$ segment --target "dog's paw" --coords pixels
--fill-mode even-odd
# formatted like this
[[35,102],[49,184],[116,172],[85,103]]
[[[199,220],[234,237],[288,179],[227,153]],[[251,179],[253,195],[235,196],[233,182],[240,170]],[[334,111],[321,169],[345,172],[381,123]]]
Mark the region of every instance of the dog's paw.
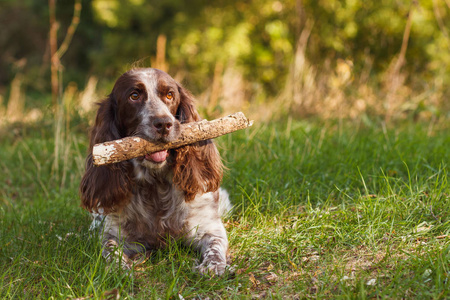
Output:
[[128,271],[132,269],[133,261],[129,259],[129,258],[120,248],[115,240],[108,240],[102,252],[102,255],[106,260],[109,264],[113,264],[121,267],[123,270]]
[[228,266],[226,262],[221,260],[209,259],[204,259],[202,263],[197,265],[195,268],[200,274],[214,276],[218,276],[223,275],[228,268]]

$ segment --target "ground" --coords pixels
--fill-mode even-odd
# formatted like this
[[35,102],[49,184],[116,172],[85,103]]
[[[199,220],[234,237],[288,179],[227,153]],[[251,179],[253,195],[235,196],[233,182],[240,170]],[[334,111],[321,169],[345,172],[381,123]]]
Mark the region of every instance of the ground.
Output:
[[192,269],[199,254],[177,243],[171,243],[166,248],[153,253],[130,274],[105,263],[94,235],[88,231],[91,218],[79,207],[78,186],[83,170],[87,144],[86,125],[82,120],[75,120],[62,131],[55,131],[52,122],[26,126],[18,124],[3,128],[0,137],[0,252],[0,298],[5,299],[29,298],[114,299],[119,295],[125,299],[170,298],[174,299],[259,298],[301,299],[306,298],[449,298],[450,226],[448,168],[450,139],[448,122],[424,122],[402,121],[395,124],[386,124],[382,121],[346,121],[294,120],[255,124],[252,128],[222,137],[216,141],[227,167],[223,185],[230,193],[235,209],[224,220],[229,236],[233,270],[222,277],[201,276]]

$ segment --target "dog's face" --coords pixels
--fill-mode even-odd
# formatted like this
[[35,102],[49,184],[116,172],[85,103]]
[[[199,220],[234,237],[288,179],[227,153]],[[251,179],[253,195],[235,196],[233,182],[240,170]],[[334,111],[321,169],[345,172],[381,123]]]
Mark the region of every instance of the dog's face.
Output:
[[[117,101],[117,115],[118,121],[122,130],[126,136],[138,136],[150,141],[167,143],[176,140],[180,134],[180,122],[177,118],[177,114],[181,100],[180,85],[171,77],[162,71],[155,69],[136,69],[123,74],[116,82],[111,95]],[[150,153],[136,160],[148,168],[159,168],[165,165],[166,161],[169,156],[169,151],[165,150],[160,152]]]
[[[165,143],[175,141],[180,135],[180,124],[199,121],[200,117],[195,108],[194,100],[191,94],[165,72],[156,69],[147,68],[143,69],[133,69],[123,74],[116,82],[110,95],[99,104],[96,119],[90,135],[90,151],[95,144],[131,136],[137,136],[156,143]],[[141,180],[143,174],[150,174],[155,177],[169,179],[184,195],[186,201],[192,201],[197,194],[215,191],[219,188],[222,177],[222,163],[218,152],[212,141],[207,140],[167,151],[149,153],[142,157],[106,166],[93,166],[92,151],[86,161],[86,171],[80,186],[83,207],[91,211],[95,211],[101,207],[105,213],[119,209],[128,203],[131,199],[135,188],[136,180]]]

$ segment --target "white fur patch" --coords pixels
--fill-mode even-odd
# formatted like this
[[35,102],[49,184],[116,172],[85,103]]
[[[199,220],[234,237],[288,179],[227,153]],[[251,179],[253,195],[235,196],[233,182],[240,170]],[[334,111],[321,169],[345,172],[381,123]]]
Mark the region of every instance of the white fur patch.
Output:
[[220,188],[219,191],[219,206],[218,211],[220,216],[225,216],[231,212],[233,208],[233,206],[230,201],[228,192],[224,189]]

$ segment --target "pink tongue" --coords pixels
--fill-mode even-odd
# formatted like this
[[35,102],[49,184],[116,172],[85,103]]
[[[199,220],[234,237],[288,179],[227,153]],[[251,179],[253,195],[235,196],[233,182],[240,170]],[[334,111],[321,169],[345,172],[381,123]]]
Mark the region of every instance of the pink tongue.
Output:
[[163,151],[156,152],[148,154],[145,155],[145,159],[150,160],[154,162],[161,162],[165,161],[168,155],[168,151],[167,150],[163,150]]

